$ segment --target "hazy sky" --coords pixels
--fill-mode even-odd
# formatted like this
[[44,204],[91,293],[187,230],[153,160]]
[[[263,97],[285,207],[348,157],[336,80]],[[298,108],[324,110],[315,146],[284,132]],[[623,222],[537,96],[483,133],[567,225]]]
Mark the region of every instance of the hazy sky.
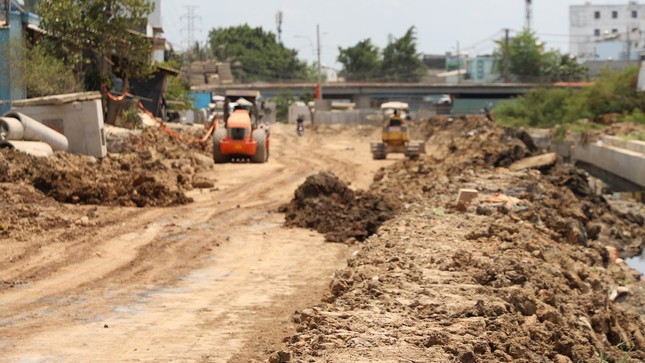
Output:
[[[461,50],[476,54],[489,54],[494,47],[493,40],[502,38],[504,27],[518,32],[525,26],[525,0],[366,0],[321,0],[317,1],[301,0],[254,0],[232,1],[192,0],[162,0],[162,18],[166,38],[178,49],[183,49],[187,38],[187,6],[195,6],[194,39],[205,44],[210,29],[246,24],[276,33],[276,12],[283,11],[282,41],[287,47],[298,50],[300,57],[311,61],[315,59],[316,33],[316,23],[321,27],[321,52],[322,64],[334,68],[341,68],[336,61],[338,48],[351,46],[368,37],[381,49],[388,43],[388,36],[401,37],[412,24],[416,27],[418,51],[422,53],[439,54],[456,51],[458,41]],[[569,6],[585,4],[585,0],[533,0],[533,17],[532,28],[548,48],[557,48],[564,52],[568,51]],[[591,1],[595,4],[627,4],[628,0]]]

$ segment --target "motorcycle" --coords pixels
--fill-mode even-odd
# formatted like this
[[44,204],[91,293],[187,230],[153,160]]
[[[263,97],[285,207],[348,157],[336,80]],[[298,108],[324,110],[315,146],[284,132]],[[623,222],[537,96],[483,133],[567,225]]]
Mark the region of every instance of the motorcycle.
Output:
[[302,117],[298,117],[297,122],[297,135],[299,136],[303,136],[304,134],[304,120]]

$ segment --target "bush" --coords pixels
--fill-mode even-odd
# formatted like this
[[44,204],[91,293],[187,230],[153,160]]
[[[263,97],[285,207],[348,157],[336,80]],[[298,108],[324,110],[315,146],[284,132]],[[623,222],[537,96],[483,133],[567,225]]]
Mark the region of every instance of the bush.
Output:
[[561,88],[541,88],[533,89],[525,95],[514,100],[499,103],[494,111],[494,115],[500,124],[514,126],[547,127],[553,127],[560,124],[573,124],[581,120],[599,120],[602,115],[613,113],[630,115],[628,120],[645,123],[645,117],[641,111],[645,106],[645,94],[637,92],[636,87],[638,72],[638,67],[631,67],[619,72],[603,72],[600,78],[593,86],[583,89]]
[[13,87],[26,87],[28,98],[68,93],[73,93],[82,91],[83,87],[81,82],[71,69],[62,60],[49,55],[42,46],[38,45],[28,48],[22,39],[9,41],[1,53],[4,53],[6,64],[11,64],[13,71],[11,74],[11,82]]

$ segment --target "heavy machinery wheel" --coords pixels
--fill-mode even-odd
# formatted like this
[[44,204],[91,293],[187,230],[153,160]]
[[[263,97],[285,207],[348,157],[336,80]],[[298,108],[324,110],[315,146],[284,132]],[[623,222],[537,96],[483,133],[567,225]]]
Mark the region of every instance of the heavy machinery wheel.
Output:
[[381,143],[372,143],[371,146],[371,150],[373,157],[374,160],[381,160],[386,159],[387,153],[385,144]]
[[259,129],[253,132],[253,139],[257,144],[256,154],[251,157],[251,161],[255,163],[263,163],[267,161],[268,157],[268,150],[266,137],[267,137],[266,130]]
[[213,158],[215,163],[225,163],[229,161],[229,157],[221,154],[220,143],[223,140],[227,137],[227,132],[225,128],[217,128],[213,135]]
[[373,160],[382,160],[386,159],[386,154],[384,153],[373,153]]

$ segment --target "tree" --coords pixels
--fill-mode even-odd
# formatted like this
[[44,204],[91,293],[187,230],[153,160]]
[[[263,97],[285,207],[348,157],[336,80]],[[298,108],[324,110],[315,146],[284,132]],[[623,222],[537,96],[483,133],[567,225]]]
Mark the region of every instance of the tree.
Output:
[[556,52],[554,60],[548,63],[545,70],[551,81],[562,81],[566,82],[583,80],[587,78],[588,68],[584,65],[578,63],[575,57],[567,54],[563,55],[558,52]]
[[340,75],[350,81],[367,81],[377,79],[380,74],[380,70],[382,63],[379,49],[372,43],[370,39],[366,39],[357,43],[356,46],[344,48],[339,47],[339,54],[336,60],[344,65]]
[[414,82],[418,82],[425,73],[426,67],[416,49],[416,44],[415,27],[411,26],[406,32],[404,36],[389,43],[383,51],[382,72],[383,79],[387,81]]
[[148,15],[153,11],[155,5],[147,0],[43,0],[37,9],[41,17],[41,25],[48,34],[45,45],[50,53],[60,59],[65,59],[68,64],[84,74],[86,82],[95,87],[97,82],[108,80],[109,64],[113,64],[112,71],[123,77],[126,87],[130,77],[144,77],[151,72],[150,58],[152,43],[145,35]]
[[50,55],[39,45],[28,47],[22,39],[16,39],[5,44],[3,52],[6,64],[11,64],[13,69],[11,73],[11,84],[15,87],[25,87],[27,92],[27,97],[38,97],[64,93],[78,92],[82,90],[82,85],[80,81],[69,68],[66,67],[62,60],[55,58]]
[[528,30],[527,29],[510,39],[507,50],[506,44],[504,39],[496,41],[499,49],[495,52],[498,60],[498,69],[502,74],[504,71],[504,58],[508,56],[509,64],[509,72],[522,82],[542,82],[565,81],[572,81],[584,79],[587,73],[587,68],[577,63],[576,59],[569,56],[560,54],[558,51],[545,51],[545,46],[533,33]]
[[230,61],[234,75],[241,82],[266,81],[303,80],[307,79],[307,64],[297,58],[297,51],[287,48],[276,40],[276,36],[271,32],[266,32],[260,27],[252,28],[246,24],[241,26],[212,29],[209,33],[210,46],[216,58],[221,61]]

